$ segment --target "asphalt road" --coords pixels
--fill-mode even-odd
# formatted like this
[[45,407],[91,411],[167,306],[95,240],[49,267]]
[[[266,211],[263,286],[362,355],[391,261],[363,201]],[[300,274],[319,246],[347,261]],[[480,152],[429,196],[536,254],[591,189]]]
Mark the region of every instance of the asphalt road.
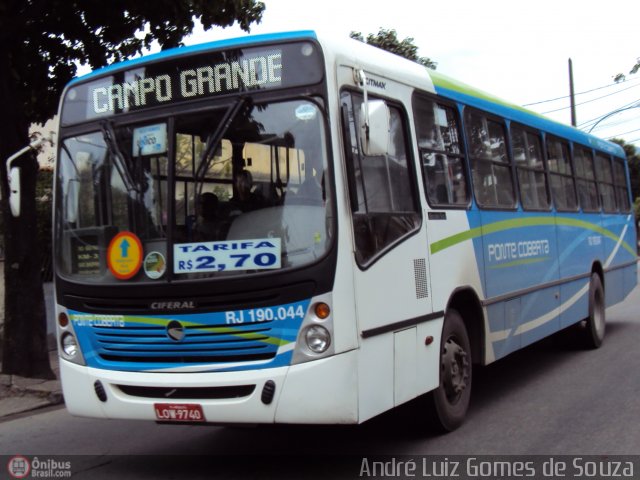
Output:
[[[153,478],[166,474],[176,479],[187,473],[188,478],[358,478],[364,457],[383,455],[406,459],[424,455],[445,455],[452,460],[454,455],[640,455],[640,347],[640,287],[636,289],[625,302],[607,310],[607,336],[601,349],[588,351],[578,349],[568,332],[563,332],[475,372],[472,402],[466,423],[458,431],[440,436],[415,426],[419,410],[416,405],[383,415],[363,425],[331,427],[281,426],[250,428],[227,428],[204,426],[173,426],[142,422],[73,418],[62,408],[53,408],[0,422],[0,455],[40,455],[42,459],[55,455],[87,455],[72,458],[74,478]],[[184,455],[208,455],[211,460]],[[0,466],[0,479],[5,472]]]

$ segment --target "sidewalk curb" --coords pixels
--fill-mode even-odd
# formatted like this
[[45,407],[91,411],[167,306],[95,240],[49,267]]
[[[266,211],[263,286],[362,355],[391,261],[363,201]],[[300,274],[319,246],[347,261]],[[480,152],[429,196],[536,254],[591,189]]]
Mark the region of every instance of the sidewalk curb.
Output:
[[0,374],[0,418],[7,417],[15,414],[22,413],[49,406],[59,405],[64,402],[59,376],[59,360],[56,350],[50,353],[50,365],[57,378],[52,380],[28,378],[15,375],[6,375]]

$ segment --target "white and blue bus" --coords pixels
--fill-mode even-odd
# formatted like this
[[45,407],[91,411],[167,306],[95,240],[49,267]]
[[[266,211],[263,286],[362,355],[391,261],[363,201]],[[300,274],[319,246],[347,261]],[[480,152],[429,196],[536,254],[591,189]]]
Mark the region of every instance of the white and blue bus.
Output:
[[588,346],[599,347],[605,334],[605,308],[623,300],[636,284],[636,238],[625,155],[620,147],[496,99],[397,56],[353,40],[337,41],[309,31],[247,37],[170,50],[110,66],[72,81],[62,95],[55,188],[55,290],[61,377],[67,409],[74,415],[167,422],[357,424],[420,396],[443,429],[451,430],[461,425],[470,400],[473,365],[486,365],[570,325]]

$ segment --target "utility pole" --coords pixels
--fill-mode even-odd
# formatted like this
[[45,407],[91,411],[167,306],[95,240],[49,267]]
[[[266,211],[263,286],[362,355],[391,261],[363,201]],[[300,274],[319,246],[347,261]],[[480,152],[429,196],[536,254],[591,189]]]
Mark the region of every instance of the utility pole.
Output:
[[574,88],[573,73],[572,62],[571,58],[568,59],[569,77],[570,99],[571,123],[572,127],[577,127],[576,111],[575,98]]

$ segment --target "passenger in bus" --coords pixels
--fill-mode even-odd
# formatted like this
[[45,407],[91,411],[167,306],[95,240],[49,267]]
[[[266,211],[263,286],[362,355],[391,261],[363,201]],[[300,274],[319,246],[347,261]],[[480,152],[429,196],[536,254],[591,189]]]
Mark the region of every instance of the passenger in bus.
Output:
[[305,179],[299,187],[296,193],[296,198],[302,198],[306,200],[315,200],[318,202],[324,200],[323,188],[321,184],[321,180],[319,178],[321,170],[313,161],[309,161],[305,170]]
[[263,197],[257,193],[253,191],[253,178],[251,172],[245,169],[243,169],[237,176],[235,180],[235,194],[233,198],[231,198],[230,203],[232,206],[230,215],[234,215],[259,209],[265,206],[265,202]]
[[196,227],[198,240],[214,240],[218,238],[220,231],[220,224],[221,220],[218,214],[218,198],[213,192],[204,192],[199,196],[198,207],[198,219]]

